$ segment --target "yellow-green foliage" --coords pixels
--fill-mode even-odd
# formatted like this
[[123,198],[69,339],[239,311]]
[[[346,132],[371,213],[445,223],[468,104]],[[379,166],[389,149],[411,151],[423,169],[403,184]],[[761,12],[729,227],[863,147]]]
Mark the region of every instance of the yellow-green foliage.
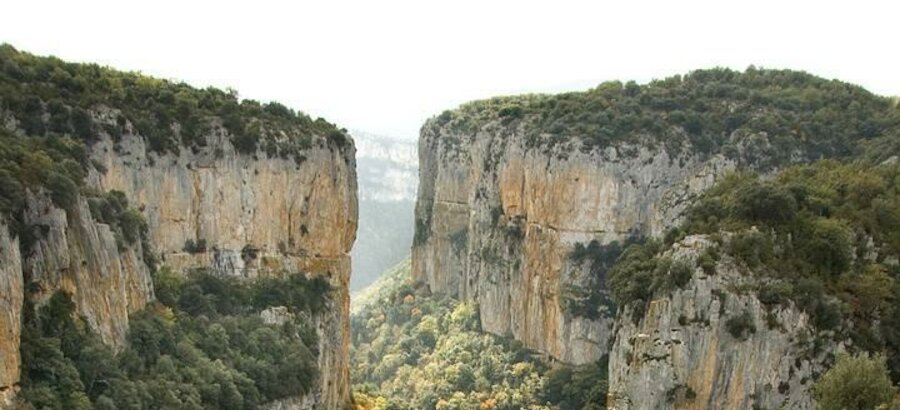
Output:
[[815,386],[815,392],[819,409],[824,410],[864,410],[880,408],[886,409],[893,403],[892,409],[900,405],[900,397],[893,397],[896,390],[888,376],[884,356],[869,357],[865,354],[852,356],[843,353],[837,359],[835,365],[818,380]]
[[[605,398],[605,364],[553,371],[518,343],[481,332],[477,307],[472,303],[461,303],[445,297],[429,296],[421,289],[402,283],[380,293],[380,300],[367,306],[352,317],[353,341],[351,374],[355,385],[355,401],[358,409],[555,409],[574,410],[602,408]],[[409,275],[408,267],[393,275]]]

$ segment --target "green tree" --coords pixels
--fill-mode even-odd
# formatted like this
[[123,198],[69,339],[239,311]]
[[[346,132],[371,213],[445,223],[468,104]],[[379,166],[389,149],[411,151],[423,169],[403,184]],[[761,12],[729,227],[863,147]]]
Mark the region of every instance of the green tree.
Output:
[[831,369],[827,371],[815,385],[814,390],[820,410],[869,410],[874,409],[881,405],[887,405],[891,400],[895,390],[888,376],[885,357],[880,355],[871,357],[865,354],[853,355],[843,354],[838,356],[836,363]]

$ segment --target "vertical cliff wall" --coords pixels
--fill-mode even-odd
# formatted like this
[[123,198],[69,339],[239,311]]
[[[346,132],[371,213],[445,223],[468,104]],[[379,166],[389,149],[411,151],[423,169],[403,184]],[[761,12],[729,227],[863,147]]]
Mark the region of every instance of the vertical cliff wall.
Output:
[[591,319],[566,312],[562,298],[565,288],[586,286],[587,269],[574,263],[570,257],[575,246],[624,240],[635,235],[657,235],[674,224],[690,198],[712,185],[716,177],[733,168],[735,163],[721,156],[704,159],[687,151],[675,156],[663,150],[625,145],[583,152],[579,142],[562,142],[551,148],[529,147],[529,123],[520,121],[511,126],[498,121],[486,124],[473,133],[455,129],[453,122],[445,123],[435,119],[424,125],[420,142],[420,186],[416,211],[417,235],[413,250],[413,276],[427,283],[432,291],[450,294],[480,303],[482,327],[491,333],[512,335],[529,346],[565,362],[579,364],[595,360],[606,352],[612,325],[610,309]]
[[21,333],[21,316],[24,299],[24,284],[18,240],[10,236],[7,225],[0,222],[0,304],[2,308],[0,312],[0,408],[5,408],[10,405],[16,389],[20,373],[20,346],[19,341]]
[[72,208],[67,211],[59,208],[42,192],[28,192],[23,216],[30,242],[22,246],[21,239],[10,235],[7,225],[0,226],[0,299],[2,304],[0,352],[0,390],[10,401],[19,381],[19,345],[23,310],[30,306],[40,306],[59,289],[70,294],[78,312],[107,345],[120,346],[124,341],[128,327],[128,315],[144,307],[147,302],[153,299],[153,288],[149,270],[143,259],[140,241],[129,246],[116,239],[109,225],[93,220],[86,198],[78,196]]
[[[254,154],[237,153],[226,130],[215,126],[205,135],[203,147],[158,153],[148,150],[147,141],[127,122],[119,135],[103,131],[90,146],[91,167],[85,184],[88,191],[123,191],[131,207],[140,211],[148,222],[148,243],[160,264],[184,273],[198,268],[247,278],[298,273],[327,278],[333,289],[324,312],[313,317],[318,336],[320,387],[309,395],[277,405],[288,408],[344,409],[350,402],[349,367],[349,304],[350,250],[355,238],[357,214],[355,161],[352,141],[313,135],[310,146],[294,157],[269,156],[260,149]],[[59,289],[71,294],[78,313],[107,344],[121,347],[128,330],[128,315],[140,309],[154,298],[152,281],[141,241],[130,244],[117,237],[110,226],[94,219],[87,199],[79,195],[70,209],[60,209],[44,191],[28,192],[21,217],[29,240],[25,245],[3,225],[0,240],[0,296],[4,314],[0,318],[0,408],[10,403],[19,379],[19,342],[23,311],[28,306],[39,306]],[[116,121],[116,109],[101,108],[92,113],[97,123]]]
[[[147,154],[144,138],[128,133],[116,143],[107,138],[93,145],[92,157],[106,171],[93,173],[90,180],[104,190],[121,190],[148,219],[150,240],[164,265],[182,271],[207,267],[225,274],[251,278],[259,276],[299,273],[327,278],[334,292],[324,313],[313,318],[318,327],[319,345],[320,389],[312,397],[297,400],[318,409],[342,409],[349,401],[349,302],[350,252],[356,234],[357,214],[355,151],[351,141],[340,147],[324,137],[315,138],[301,158],[268,157],[262,150],[250,155],[237,153],[223,129],[206,134],[204,147],[193,150],[183,149],[177,154]],[[190,242],[194,244],[194,249],[184,246]],[[298,404],[287,408],[306,408]]]

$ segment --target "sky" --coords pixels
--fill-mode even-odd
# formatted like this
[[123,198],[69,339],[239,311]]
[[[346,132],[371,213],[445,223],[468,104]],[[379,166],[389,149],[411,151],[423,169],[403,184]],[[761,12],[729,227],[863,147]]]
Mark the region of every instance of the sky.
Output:
[[744,69],[748,66],[797,69],[858,84],[880,95],[900,95],[900,2],[855,0],[850,2],[768,0],[740,1],[549,1],[541,2],[496,0],[412,1],[303,1],[97,0],[75,1],[3,0],[0,41],[39,55],[51,54],[67,60],[90,62],[185,82],[197,86],[232,87],[244,98],[279,102],[346,127],[399,138],[415,139],[423,120],[467,101],[508,94],[585,90],[607,80],[644,81],[716,66]]

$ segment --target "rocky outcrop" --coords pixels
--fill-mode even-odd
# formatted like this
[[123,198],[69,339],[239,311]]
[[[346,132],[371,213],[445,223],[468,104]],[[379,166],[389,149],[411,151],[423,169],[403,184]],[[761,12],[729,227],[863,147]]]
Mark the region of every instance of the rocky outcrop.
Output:
[[[705,274],[703,269],[696,267],[688,284],[669,293],[657,295],[634,320],[636,306],[626,307],[618,316],[615,335],[609,358],[609,389],[608,408],[617,410],[634,409],[779,409],[812,409],[816,406],[811,393],[815,378],[825,369],[825,354],[831,350],[825,346],[815,350],[813,340],[825,340],[809,333],[812,328],[807,315],[792,307],[765,307],[751,290],[760,279],[742,273],[730,257],[726,256],[716,264],[715,274]],[[676,244],[665,254],[674,260],[687,262],[688,266],[697,266],[696,259],[712,243],[703,236],[691,236]],[[744,317],[743,332],[735,332],[736,324],[728,325],[738,314]]]
[[21,316],[24,299],[24,283],[18,239],[10,236],[6,224],[0,222],[0,307],[0,365],[0,408],[5,408],[12,405],[12,398],[16,391],[20,373],[20,354]]
[[498,120],[487,123],[474,131],[465,131],[437,118],[424,125],[420,141],[420,185],[416,210],[416,238],[413,248],[413,278],[426,282],[431,290],[479,302],[482,326],[491,333],[512,336],[533,348],[567,363],[579,364],[594,361],[607,352],[613,320],[607,312],[595,320],[573,315],[563,309],[562,291],[569,286],[584,286],[586,270],[572,262],[570,255],[575,246],[596,240],[603,244],[637,235],[658,235],[675,224],[692,197],[711,186],[717,177],[734,168],[736,163],[719,155],[703,157],[686,149],[677,153],[641,146],[623,145],[584,151],[576,139],[538,148],[529,143],[529,121],[506,123]]
[[349,401],[349,305],[350,251],[356,236],[357,214],[355,152],[352,144],[337,146],[324,137],[316,137],[301,158],[268,157],[262,150],[251,156],[237,153],[224,129],[214,127],[202,148],[161,155],[148,152],[143,138],[128,132],[115,143],[107,137],[92,146],[92,157],[106,172],[94,172],[89,179],[103,190],[118,190],[125,193],[133,207],[140,209],[149,222],[149,238],[164,265],[180,271],[207,267],[225,274],[251,278],[259,276],[302,272],[310,276],[324,276],[335,289],[327,308],[314,318],[319,336],[320,390],[312,394],[316,409],[342,409]]
[[54,205],[46,194],[28,192],[23,218],[31,241],[23,246],[20,238],[13,237],[6,225],[0,225],[0,301],[3,313],[0,317],[0,405],[9,405],[18,383],[20,360],[19,353],[22,315],[26,305],[39,306],[57,291],[64,291],[70,294],[79,314],[106,343],[118,347],[124,342],[128,326],[128,314],[143,308],[153,297],[153,288],[148,267],[143,261],[141,243],[123,244],[117,240],[109,226],[93,220],[86,199],[79,196],[70,210],[66,211]]
[[30,285],[28,298],[38,306],[60,289],[70,294],[78,312],[105,343],[118,347],[124,342],[128,326],[128,314],[144,307],[153,297],[153,288],[148,266],[143,262],[141,243],[120,245],[109,226],[95,221],[92,217],[87,201],[81,197],[69,211],[55,207],[47,195],[29,194],[24,219],[35,239],[25,250],[23,268]]

